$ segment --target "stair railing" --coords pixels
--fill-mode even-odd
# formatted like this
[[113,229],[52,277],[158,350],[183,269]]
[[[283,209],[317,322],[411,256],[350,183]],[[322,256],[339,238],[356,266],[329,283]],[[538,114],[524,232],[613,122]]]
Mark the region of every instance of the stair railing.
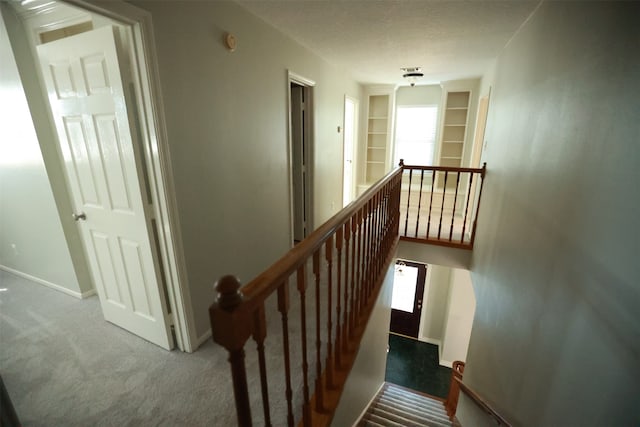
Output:
[[[245,346],[250,337],[256,342],[262,408],[259,423],[292,426],[297,422],[303,425],[328,425],[337,406],[343,387],[356,355],[360,339],[388,268],[393,259],[398,240],[400,191],[403,168],[398,167],[298,244],[268,269],[243,287],[234,276],[223,276],[215,286],[217,297],[209,310],[213,340],[228,349],[238,424],[249,427],[253,423],[250,393],[256,396],[258,387],[248,385]],[[284,384],[279,386],[285,393],[275,396],[273,390],[278,388],[268,378],[268,365],[275,362],[284,364]],[[277,398],[281,409],[286,405],[286,421],[272,421],[271,404]],[[274,296],[276,309],[268,311],[269,296]],[[282,343],[270,353],[266,347],[281,339]],[[290,314],[299,318],[299,324],[289,324]],[[290,294],[291,283],[297,292],[297,298]],[[275,327],[279,311],[281,327]],[[254,397],[254,407],[260,398]]]
[[400,235],[402,240],[414,241],[452,247],[469,249],[473,247],[482,190],[486,169],[486,162],[482,168],[469,168],[430,166],[402,165],[404,170],[401,197],[401,220]]
[[464,371],[465,363],[460,361],[454,361],[452,367],[451,383],[450,384],[449,394],[445,403],[445,408],[450,419],[453,420],[456,414],[460,390],[471,399],[474,403],[495,420],[497,424],[502,426],[511,427],[511,424],[501,415],[485,400],[475,391],[464,383],[462,382],[462,378]]

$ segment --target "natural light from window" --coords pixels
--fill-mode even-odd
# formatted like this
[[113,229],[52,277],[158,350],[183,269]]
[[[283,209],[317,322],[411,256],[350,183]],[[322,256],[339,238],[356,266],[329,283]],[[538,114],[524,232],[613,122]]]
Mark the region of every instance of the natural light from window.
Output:
[[395,155],[394,164],[398,164],[399,160],[404,158],[404,163],[408,165],[433,165],[434,153],[435,148],[437,113],[437,106],[397,106],[397,117],[395,147]]

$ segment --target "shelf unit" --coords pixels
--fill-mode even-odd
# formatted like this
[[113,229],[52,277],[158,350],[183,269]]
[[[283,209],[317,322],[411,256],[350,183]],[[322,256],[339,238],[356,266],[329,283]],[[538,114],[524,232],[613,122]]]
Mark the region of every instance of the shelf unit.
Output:
[[376,92],[368,95],[367,132],[366,144],[365,167],[364,176],[365,184],[370,185],[383,177],[389,168],[390,156],[390,139],[392,131],[393,92],[381,93]]
[[440,152],[439,165],[453,167],[461,167],[464,150],[464,144],[468,122],[468,118],[469,106],[471,95],[470,91],[452,91],[446,93],[446,100]]

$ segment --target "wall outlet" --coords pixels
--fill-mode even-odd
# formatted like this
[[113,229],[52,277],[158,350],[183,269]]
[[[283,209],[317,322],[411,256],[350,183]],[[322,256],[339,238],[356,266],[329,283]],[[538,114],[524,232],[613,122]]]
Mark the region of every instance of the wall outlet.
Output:
[[17,245],[15,243],[11,243],[11,245],[10,245],[14,255],[18,255]]
[[331,203],[331,209],[333,213],[335,210],[335,203],[333,200]]

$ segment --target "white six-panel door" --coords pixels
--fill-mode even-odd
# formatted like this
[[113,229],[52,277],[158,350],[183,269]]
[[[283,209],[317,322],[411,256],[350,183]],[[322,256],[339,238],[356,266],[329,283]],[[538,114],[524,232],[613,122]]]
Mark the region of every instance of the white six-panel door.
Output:
[[154,262],[149,229],[135,157],[131,128],[129,123],[113,27],[105,27],[38,46],[38,54],[58,136],[69,185],[71,190],[80,229],[94,282],[106,320],[167,349],[174,347],[168,322],[166,303],[159,281],[159,270]]

